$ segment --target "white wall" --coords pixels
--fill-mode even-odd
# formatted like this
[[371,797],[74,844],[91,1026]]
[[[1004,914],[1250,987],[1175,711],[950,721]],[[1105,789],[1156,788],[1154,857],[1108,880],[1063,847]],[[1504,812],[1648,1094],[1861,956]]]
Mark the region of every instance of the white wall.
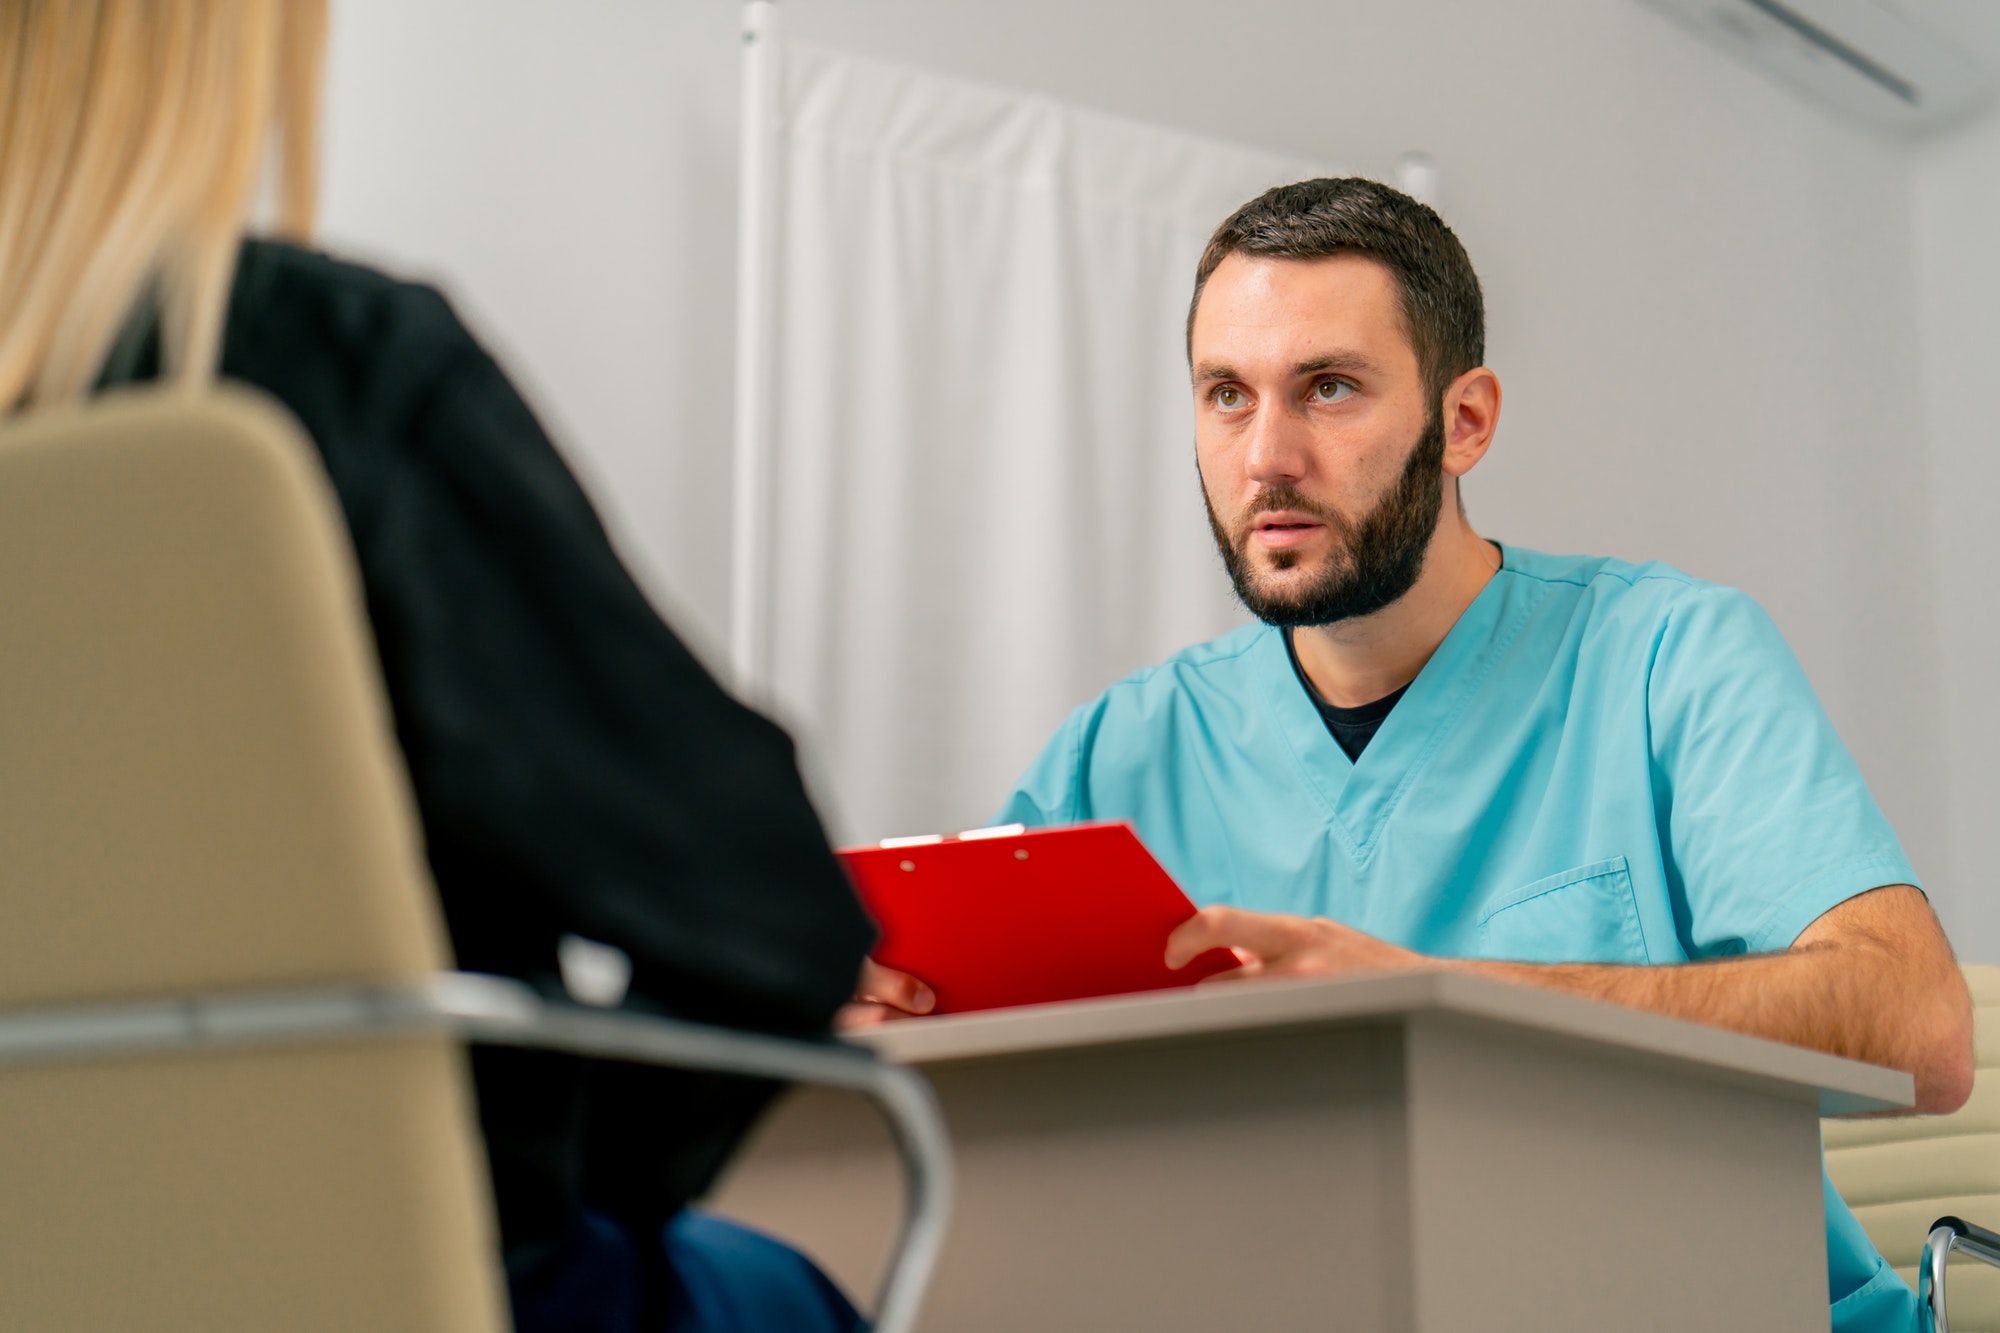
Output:
[[728,0],[334,0],[324,136],[323,243],[444,284],[460,310],[495,349],[596,492],[637,570],[683,632],[717,661],[726,635],[737,11]]
[[2000,218],[2000,112],[1923,149],[1915,169],[1915,216],[1922,310],[1925,397],[1930,431],[1942,652],[1942,689],[1948,726],[1941,758],[1953,837],[1944,900],[1962,953],[1988,960],[2000,959],[2000,893],[1996,893],[1993,832],[2000,822],[2000,607],[1993,574],[1996,558],[1996,494],[2000,494],[2000,419],[1996,419],[1996,363],[2000,363],[2000,245],[1996,245],[1995,220]]
[[[785,0],[792,32],[825,44],[1048,93],[1122,113],[1387,173],[1403,149],[1428,149],[1442,164],[1446,209],[1487,282],[1491,355],[1509,395],[1498,447],[1466,489],[1476,523],[1521,545],[1666,560],[1756,593],[1783,626],[1947,912],[1958,913],[1943,767],[1947,683],[1938,668],[1909,149],[1831,120],[1630,0],[1405,0],[1393,5],[1349,0],[1031,0],[976,5],[920,0]],[[724,633],[735,9],[731,0],[423,0],[336,0],[326,228],[329,239],[449,279],[592,478],[649,585],[699,645],[714,647]]]

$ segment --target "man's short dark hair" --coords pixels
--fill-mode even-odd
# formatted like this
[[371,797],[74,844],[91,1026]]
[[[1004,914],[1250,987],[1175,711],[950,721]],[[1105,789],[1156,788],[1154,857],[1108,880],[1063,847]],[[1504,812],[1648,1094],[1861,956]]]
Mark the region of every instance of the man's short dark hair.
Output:
[[1396,281],[1405,326],[1435,412],[1450,382],[1484,362],[1484,310],[1479,280],[1461,243],[1432,208],[1386,185],[1360,177],[1314,179],[1273,188],[1238,209],[1215,230],[1199,262],[1187,320],[1190,352],[1194,316],[1207,280],[1226,257],[1238,253],[1261,258],[1316,260],[1344,254],[1362,254],[1384,265]]

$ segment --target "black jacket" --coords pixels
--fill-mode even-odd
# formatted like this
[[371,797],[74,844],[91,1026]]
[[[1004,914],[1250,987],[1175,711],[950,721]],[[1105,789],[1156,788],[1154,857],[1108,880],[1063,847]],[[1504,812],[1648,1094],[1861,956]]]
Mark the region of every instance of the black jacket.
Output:
[[[557,987],[556,941],[566,931],[620,946],[634,961],[633,1005],[702,1020],[787,1033],[824,1033],[873,936],[803,791],[788,736],[724,692],[654,612],[617,558],[591,505],[518,393],[437,292],[286,245],[246,244],[227,317],[221,375],[265,391],[292,411],[317,445],[352,535],[387,689],[458,965]],[[661,1220],[702,1191],[770,1092],[766,1085],[499,1051],[477,1051],[473,1073],[507,1243],[551,1240],[586,1202],[641,1225]],[[140,346],[126,375],[147,376],[158,356]]]

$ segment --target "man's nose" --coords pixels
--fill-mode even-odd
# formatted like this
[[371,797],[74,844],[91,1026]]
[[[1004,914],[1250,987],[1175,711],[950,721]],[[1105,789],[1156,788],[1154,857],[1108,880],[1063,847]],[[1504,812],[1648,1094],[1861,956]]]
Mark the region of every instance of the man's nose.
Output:
[[1245,456],[1247,478],[1263,485],[1295,483],[1303,479],[1310,467],[1310,438],[1307,426],[1292,413],[1266,410],[1259,412],[1252,426]]

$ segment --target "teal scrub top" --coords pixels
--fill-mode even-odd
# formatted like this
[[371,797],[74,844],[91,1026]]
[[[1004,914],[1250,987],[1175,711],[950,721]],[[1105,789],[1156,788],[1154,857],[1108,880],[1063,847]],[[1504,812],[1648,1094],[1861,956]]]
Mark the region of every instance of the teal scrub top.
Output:
[[[1660,566],[1505,549],[1502,567],[1464,613],[1355,762],[1333,740],[1290,662],[1279,630],[1252,625],[1133,675],[1073,712],[1017,786],[998,822],[1127,821],[1197,904],[1330,917],[1420,953],[1523,961],[1667,964],[1783,949],[1828,908],[1879,885],[1919,883],[1897,839],[1773,623],[1747,595]],[[1879,1257],[1828,1185],[1829,1285],[1836,1333],[1914,1328],[1914,1294]]]

